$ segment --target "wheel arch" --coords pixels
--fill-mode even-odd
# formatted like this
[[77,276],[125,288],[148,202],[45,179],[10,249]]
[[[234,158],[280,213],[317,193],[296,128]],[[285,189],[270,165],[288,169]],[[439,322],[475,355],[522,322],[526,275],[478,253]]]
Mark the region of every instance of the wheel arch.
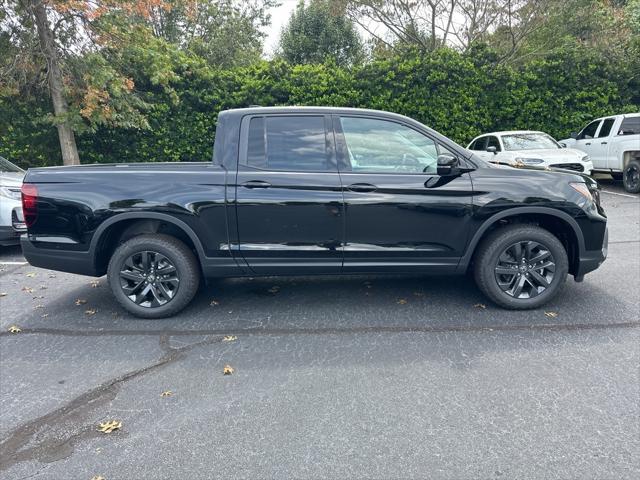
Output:
[[195,252],[202,270],[204,255],[204,249],[196,233],[185,222],[170,215],[156,212],[129,212],[112,216],[98,227],[92,238],[89,250],[90,256],[93,260],[95,270],[100,275],[105,273],[109,259],[123,238],[127,239],[146,233],[164,233],[174,236],[188,245]]
[[468,244],[466,252],[458,264],[458,273],[466,272],[472,262],[478,247],[482,239],[495,229],[507,224],[520,223],[536,224],[558,237],[563,244],[569,258],[569,272],[573,274],[577,271],[580,256],[585,249],[583,234],[577,222],[567,213],[554,209],[542,207],[518,207],[496,213],[485,221],[475,233]]

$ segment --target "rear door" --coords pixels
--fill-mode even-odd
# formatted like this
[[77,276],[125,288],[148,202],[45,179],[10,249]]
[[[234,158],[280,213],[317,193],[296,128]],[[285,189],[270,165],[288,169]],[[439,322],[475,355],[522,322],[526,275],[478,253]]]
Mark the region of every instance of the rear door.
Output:
[[348,273],[389,272],[417,272],[446,273],[455,268],[468,240],[469,222],[472,211],[472,184],[468,173],[446,177],[437,175],[437,156],[450,152],[430,136],[398,121],[380,118],[359,116],[334,116],[334,124],[340,173],[343,184],[346,210],[346,237],[343,272]]
[[344,206],[334,147],[333,136],[327,133],[332,119],[326,115],[280,114],[248,116],[242,120],[238,171],[236,181],[236,204],[239,244],[231,247],[237,248],[252,271],[259,274],[272,274],[340,273],[342,264],[342,247],[344,228]]

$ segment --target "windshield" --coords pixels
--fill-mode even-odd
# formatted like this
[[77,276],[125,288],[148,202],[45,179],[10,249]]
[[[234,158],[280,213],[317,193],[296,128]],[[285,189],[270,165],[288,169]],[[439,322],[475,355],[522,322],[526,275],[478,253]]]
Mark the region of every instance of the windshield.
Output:
[[18,167],[2,157],[0,157],[0,172],[7,173],[24,173],[24,171]]
[[553,138],[546,134],[542,133],[523,133],[519,134],[511,134],[502,136],[505,151],[531,150],[536,149],[559,149],[561,147]]

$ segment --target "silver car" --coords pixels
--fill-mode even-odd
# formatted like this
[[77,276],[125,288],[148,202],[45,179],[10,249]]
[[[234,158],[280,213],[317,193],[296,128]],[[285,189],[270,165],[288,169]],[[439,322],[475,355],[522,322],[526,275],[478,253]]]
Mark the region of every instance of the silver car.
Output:
[[21,186],[25,172],[18,167],[2,157],[0,157],[0,245],[5,246],[19,244],[19,239],[21,234],[26,232],[26,226],[23,218],[21,204]]

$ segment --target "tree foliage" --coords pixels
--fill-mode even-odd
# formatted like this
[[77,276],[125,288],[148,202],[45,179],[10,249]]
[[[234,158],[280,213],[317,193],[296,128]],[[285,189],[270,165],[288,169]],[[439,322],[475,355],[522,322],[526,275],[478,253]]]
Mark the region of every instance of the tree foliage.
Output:
[[327,60],[333,61],[336,65],[343,66],[353,65],[362,61],[364,56],[363,44],[359,34],[351,21],[345,14],[344,8],[337,3],[326,0],[312,0],[307,4],[301,1],[291,16],[288,23],[282,30],[279,45],[279,54],[285,60],[294,64],[321,63]]

